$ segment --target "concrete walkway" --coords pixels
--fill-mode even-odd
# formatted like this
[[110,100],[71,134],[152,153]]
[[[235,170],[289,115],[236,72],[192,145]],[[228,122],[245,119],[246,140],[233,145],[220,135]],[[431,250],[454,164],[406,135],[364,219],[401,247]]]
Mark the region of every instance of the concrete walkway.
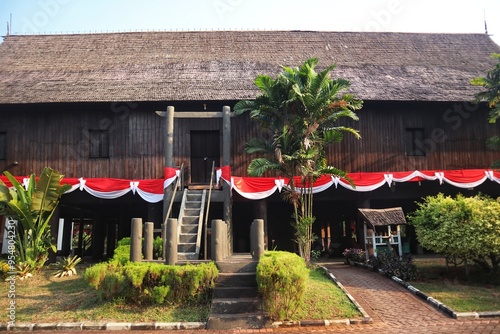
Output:
[[[300,327],[286,327],[249,330],[174,330],[166,332],[178,334],[199,333],[299,333],[371,333],[398,334],[402,333],[423,334],[435,333],[464,334],[500,334],[500,318],[472,319],[467,318],[459,319],[451,318],[420,299],[412,293],[392,280],[377,273],[364,268],[329,262],[320,264],[329,269],[343,286],[354,298],[372,319],[372,323],[362,324],[337,324],[328,326]],[[133,333],[156,333],[159,331],[149,330],[134,330]],[[70,333],[103,333],[103,331],[70,331]],[[56,331],[42,331],[41,333],[60,333],[64,331],[58,330]],[[118,334],[131,333],[131,330],[112,332]]]

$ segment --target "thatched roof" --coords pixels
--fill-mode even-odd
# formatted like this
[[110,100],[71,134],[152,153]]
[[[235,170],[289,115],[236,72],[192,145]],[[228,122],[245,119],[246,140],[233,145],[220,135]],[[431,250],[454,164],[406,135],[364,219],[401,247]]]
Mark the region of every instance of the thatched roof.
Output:
[[333,63],[338,64],[333,76],[351,80],[352,91],[364,100],[470,101],[477,89],[468,83],[471,78],[484,74],[495,62],[489,57],[492,52],[500,52],[500,48],[486,34],[436,34],[345,32],[269,31],[198,31],[194,32],[148,32],[89,34],[6,36],[0,47],[0,103],[83,102],[142,101],[235,100],[254,98],[258,92],[252,82],[258,74],[277,74],[281,65],[296,66],[311,56],[318,57],[323,68]]
[[405,216],[401,207],[394,207],[396,208],[376,209],[366,209],[358,208],[358,210],[361,214],[365,221],[373,226],[399,225],[406,224]]

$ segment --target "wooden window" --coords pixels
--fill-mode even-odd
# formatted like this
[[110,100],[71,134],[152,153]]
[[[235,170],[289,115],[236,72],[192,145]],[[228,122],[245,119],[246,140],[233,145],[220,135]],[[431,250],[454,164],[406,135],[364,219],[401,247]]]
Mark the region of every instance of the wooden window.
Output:
[[408,156],[425,156],[424,143],[424,128],[406,128],[406,138],[405,136],[406,154]]
[[109,158],[109,132],[105,130],[89,130],[90,143],[89,148],[90,146],[90,158]]
[[6,132],[0,132],[0,160],[6,160],[7,158],[7,136]]

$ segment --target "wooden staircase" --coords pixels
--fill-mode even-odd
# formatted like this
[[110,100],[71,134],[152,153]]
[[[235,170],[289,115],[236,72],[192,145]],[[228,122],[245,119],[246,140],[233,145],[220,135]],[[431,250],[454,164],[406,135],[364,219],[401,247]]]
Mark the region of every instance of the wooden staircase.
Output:
[[201,239],[203,228],[203,222],[206,194],[206,190],[196,190],[184,189],[178,221],[178,260],[198,260],[200,253]]

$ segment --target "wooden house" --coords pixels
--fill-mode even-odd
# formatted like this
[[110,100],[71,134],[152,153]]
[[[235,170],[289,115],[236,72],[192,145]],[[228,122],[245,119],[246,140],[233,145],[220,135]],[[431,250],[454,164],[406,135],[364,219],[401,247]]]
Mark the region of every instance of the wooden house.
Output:
[[[473,95],[480,90],[470,84],[470,79],[484,74],[495,65],[490,55],[500,49],[486,34],[439,34],[285,31],[198,31],[194,32],[151,32],[51,35],[8,35],[0,46],[0,167],[20,176],[40,172],[44,166],[50,166],[70,178],[92,179],[99,183],[115,180],[164,180],[164,167],[183,167],[182,188],[203,188],[209,183],[212,160],[216,166],[231,166],[231,175],[244,177],[252,156],[244,153],[244,144],[260,132],[247,116],[234,117],[230,112],[237,101],[254,98],[258,92],[252,81],[260,74],[276,75],[284,66],[297,66],[310,57],[320,58],[319,68],[337,64],[332,76],[351,80],[350,91],[364,101],[364,108],[358,113],[360,120],[350,125],[360,130],[362,140],[346,137],[342,143],[330,147],[328,152],[330,163],[357,176],[360,185],[372,178],[384,181],[384,186],[353,189],[333,186],[316,194],[317,233],[337,250],[356,245],[363,236],[357,208],[402,207],[406,213],[423,196],[439,192],[472,194],[479,191],[496,196],[500,196],[500,186],[493,171],[487,170],[498,155],[486,148],[485,140],[500,131],[499,125],[487,123],[487,104],[472,105]],[[75,247],[80,255],[109,256],[117,239],[129,235],[131,218],[138,217],[161,224],[169,198],[174,197],[179,208],[179,194],[168,193],[161,201],[148,201],[131,191],[112,199],[77,190],[63,196],[58,214],[67,224],[61,231],[61,254]],[[248,229],[253,218],[265,218],[268,248],[292,249],[291,208],[281,201],[278,190],[263,199],[250,200],[224,182],[225,186],[214,191],[209,217],[229,220],[233,252],[249,251]],[[421,176],[397,179],[395,172],[432,171],[429,181]],[[444,182],[443,171],[461,171],[467,175],[459,181]],[[487,177],[479,183],[465,182],[470,169]],[[170,106],[173,118],[159,116]]]

